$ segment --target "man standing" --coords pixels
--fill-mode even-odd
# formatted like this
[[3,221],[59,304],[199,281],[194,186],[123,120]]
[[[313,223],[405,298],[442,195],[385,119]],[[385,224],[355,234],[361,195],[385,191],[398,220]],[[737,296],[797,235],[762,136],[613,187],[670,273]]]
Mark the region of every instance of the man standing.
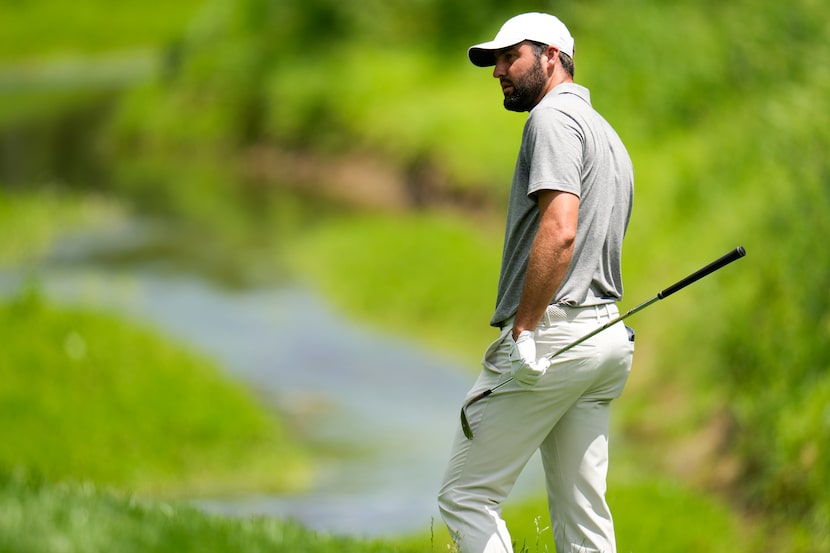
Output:
[[462,553],[512,552],[511,539],[501,515],[501,506],[531,455],[539,449],[544,467],[552,527],[558,552],[616,552],[613,523],[605,497],[608,460],[609,403],[621,394],[631,366],[633,344],[621,322],[549,362],[545,357],[617,316],[616,302],[622,297],[621,249],[633,202],[633,169],[625,147],[611,126],[592,108],[588,90],[573,82],[574,41],[565,25],[553,15],[526,12],[507,21],[493,40],[469,48],[470,62],[481,67],[494,66],[493,76],[501,82],[505,109],[529,113],[512,182],[496,308],[490,324],[502,330],[484,354],[482,371],[467,398],[513,377],[512,382],[467,409],[467,417],[476,437],[468,440],[459,428],[438,500],[441,513]]

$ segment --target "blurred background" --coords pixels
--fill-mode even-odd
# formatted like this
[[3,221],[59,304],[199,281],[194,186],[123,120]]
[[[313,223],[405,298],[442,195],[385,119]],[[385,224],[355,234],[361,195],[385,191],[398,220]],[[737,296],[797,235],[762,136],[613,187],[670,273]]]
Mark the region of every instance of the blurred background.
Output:
[[[507,195],[525,116],[503,111],[498,81],[466,60],[467,46],[493,37],[504,19],[523,11],[548,11],[562,18],[576,38],[576,81],[590,88],[594,105],[624,138],[635,164],[635,209],[624,249],[625,309],[740,244],[748,257],[634,318],[638,348],[629,388],[617,405],[609,498],[616,515],[620,551],[830,551],[830,253],[821,245],[830,233],[830,46],[830,10],[821,1],[550,1],[372,0],[180,0],[176,2],[0,0],[0,499],[0,544],[10,551],[50,550],[49,536],[64,536],[77,547],[91,524],[78,517],[35,517],[64,484],[74,482],[225,516],[290,518],[321,532],[392,539],[404,549],[409,537],[441,532],[432,506],[462,397],[477,373],[481,351],[494,337],[488,323],[494,301]],[[505,511],[518,541],[548,547],[545,499],[534,466]],[[101,551],[126,534],[121,517],[99,516],[94,526]],[[49,508],[95,511],[80,492]]]

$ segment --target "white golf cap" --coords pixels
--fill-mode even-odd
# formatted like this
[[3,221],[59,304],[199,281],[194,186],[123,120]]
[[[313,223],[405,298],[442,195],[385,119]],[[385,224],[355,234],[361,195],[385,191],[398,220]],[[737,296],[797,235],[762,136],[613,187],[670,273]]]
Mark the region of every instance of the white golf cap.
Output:
[[573,57],[574,51],[574,40],[566,26],[555,16],[543,13],[532,12],[518,15],[505,22],[493,40],[472,46],[468,50],[468,57],[475,66],[485,67],[495,65],[495,52],[527,40],[557,47],[561,51]]

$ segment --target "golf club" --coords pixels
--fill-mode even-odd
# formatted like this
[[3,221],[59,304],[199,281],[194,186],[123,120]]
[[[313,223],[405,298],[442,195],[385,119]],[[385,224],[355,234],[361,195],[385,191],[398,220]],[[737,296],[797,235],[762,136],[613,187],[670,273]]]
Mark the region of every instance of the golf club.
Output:
[[[624,320],[654,303],[665,298],[704,277],[720,269],[730,263],[746,255],[746,251],[741,245],[733,250],[672,285],[666,288],[650,299],[640,304],[571,343],[545,357],[551,360],[580,344],[606,329]],[[503,386],[512,381],[512,376],[505,381],[470,398],[463,406],[461,410],[461,424],[464,435],[467,439],[472,440],[474,436],[466,415],[466,409],[473,404],[487,397]]]

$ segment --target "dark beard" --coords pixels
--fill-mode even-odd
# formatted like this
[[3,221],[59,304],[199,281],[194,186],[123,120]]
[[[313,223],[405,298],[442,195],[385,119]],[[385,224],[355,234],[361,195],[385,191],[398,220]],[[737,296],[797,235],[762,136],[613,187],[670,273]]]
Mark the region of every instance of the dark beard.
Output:
[[537,58],[537,64],[519,81],[513,81],[513,92],[504,98],[504,106],[507,110],[519,112],[528,111],[533,108],[541,96],[546,84],[546,78],[541,64],[541,60]]

